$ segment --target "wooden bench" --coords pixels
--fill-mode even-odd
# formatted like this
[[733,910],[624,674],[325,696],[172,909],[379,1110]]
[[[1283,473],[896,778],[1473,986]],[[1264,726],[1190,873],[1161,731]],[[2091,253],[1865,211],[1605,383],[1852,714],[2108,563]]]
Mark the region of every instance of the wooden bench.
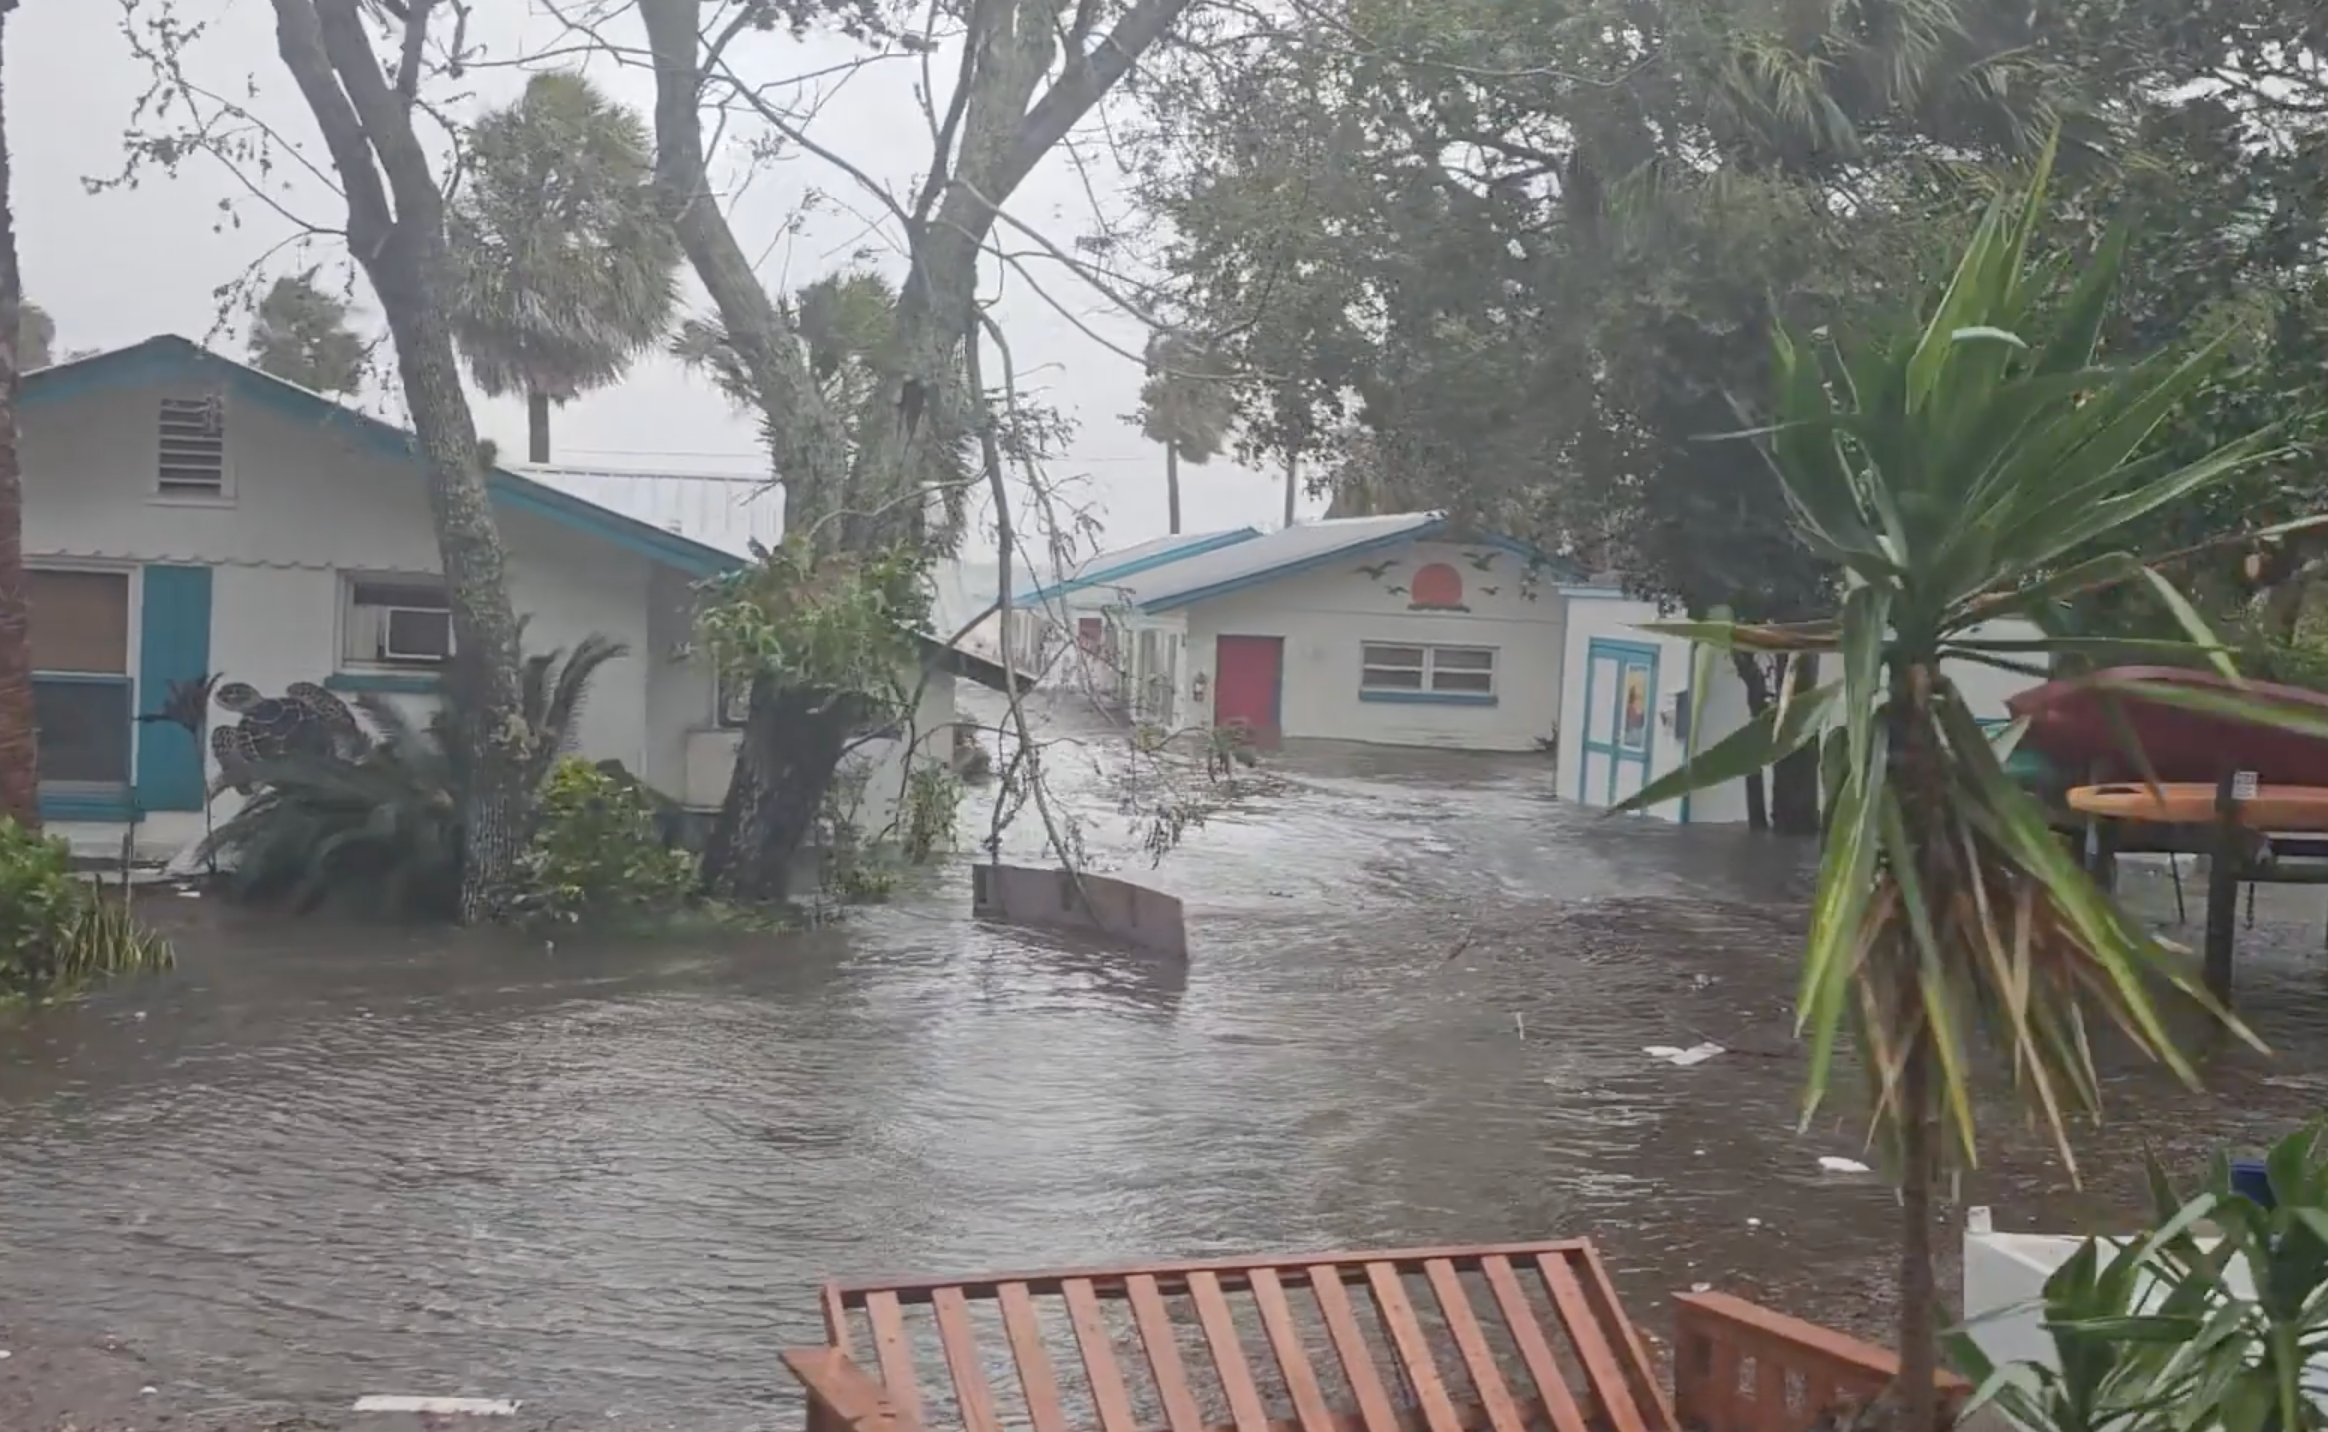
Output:
[[829,1346],[784,1354],[809,1394],[809,1432],[1003,1432],[1004,1428],[1046,1432],[1803,1432],[1836,1403],[1870,1399],[1896,1374],[1896,1359],[1881,1349],[1719,1294],[1685,1294],[1677,1307],[1677,1410],[1589,1242],[1564,1240],[1493,1246],[1215,1260],[948,1279],[828,1284],[822,1295]]

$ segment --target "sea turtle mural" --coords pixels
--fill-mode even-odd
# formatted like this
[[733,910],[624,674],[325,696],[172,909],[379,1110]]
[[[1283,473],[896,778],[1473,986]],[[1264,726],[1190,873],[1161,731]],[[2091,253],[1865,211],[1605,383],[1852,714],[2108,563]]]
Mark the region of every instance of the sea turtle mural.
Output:
[[313,682],[294,682],[278,697],[265,697],[247,682],[228,682],[215,687],[210,704],[238,719],[214,728],[209,739],[219,773],[212,786],[212,795],[229,788],[247,796],[252,786],[256,769],[268,762],[300,755],[353,760],[370,744],[353,711],[335,695]]

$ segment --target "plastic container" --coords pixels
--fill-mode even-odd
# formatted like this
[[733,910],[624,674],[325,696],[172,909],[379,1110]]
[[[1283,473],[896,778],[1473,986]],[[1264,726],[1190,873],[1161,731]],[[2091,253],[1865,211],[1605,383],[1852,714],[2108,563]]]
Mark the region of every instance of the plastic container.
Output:
[[2234,1159],[2231,1163],[2231,1182],[2233,1190],[2267,1210],[2276,1208],[2276,1201],[2271,1188],[2265,1160],[2259,1159]]

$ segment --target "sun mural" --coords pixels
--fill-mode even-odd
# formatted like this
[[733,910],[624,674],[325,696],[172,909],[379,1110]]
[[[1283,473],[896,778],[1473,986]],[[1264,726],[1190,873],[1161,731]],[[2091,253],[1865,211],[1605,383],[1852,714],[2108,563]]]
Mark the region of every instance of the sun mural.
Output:
[[1415,609],[1465,611],[1463,579],[1453,566],[1445,563],[1430,563],[1415,571],[1410,583],[1410,606]]

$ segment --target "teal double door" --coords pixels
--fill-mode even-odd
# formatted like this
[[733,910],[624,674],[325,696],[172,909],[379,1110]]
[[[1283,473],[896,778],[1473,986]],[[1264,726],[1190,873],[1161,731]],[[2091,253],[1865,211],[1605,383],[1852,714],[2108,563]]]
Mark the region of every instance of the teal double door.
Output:
[[1585,726],[1576,759],[1581,763],[1579,794],[1584,804],[1607,807],[1629,798],[1646,784],[1651,767],[1657,695],[1658,648],[1644,643],[1593,637],[1588,644],[1583,710]]

